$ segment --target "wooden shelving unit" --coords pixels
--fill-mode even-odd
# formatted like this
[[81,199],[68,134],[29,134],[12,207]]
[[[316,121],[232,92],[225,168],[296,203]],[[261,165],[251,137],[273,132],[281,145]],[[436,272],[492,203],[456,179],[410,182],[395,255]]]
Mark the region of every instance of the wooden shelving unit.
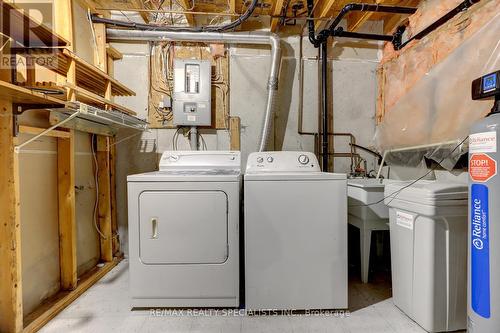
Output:
[[27,15],[22,9],[11,3],[3,1],[0,2],[0,7],[2,18],[1,25],[2,33],[10,37],[15,41],[15,45],[21,45],[27,47],[61,47],[69,45],[69,41],[55,33],[49,28],[40,22]]
[[6,101],[16,104],[29,104],[52,105],[56,105],[63,104],[63,101],[54,97],[50,95],[41,93],[36,91],[7,82],[0,80],[0,99]]
[[[34,126],[18,126],[15,113],[17,105],[23,109],[40,108],[63,108],[71,102],[81,102],[106,110],[134,116],[135,112],[113,101],[113,96],[134,96],[134,92],[108,74],[106,66],[97,67],[82,59],[73,52],[74,32],[73,8],[75,0],[58,0],[54,8],[54,31],[28,16],[27,12],[10,3],[0,0],[1,21],[0,26],[2,34],[10,38],[10,43],[5,45],[0,52],[4,55],[15,54],[25,57],[47,56],[56,61],[39,63],[54,73],[54,82],[37,82],[36,77],[40,69],[33,67],[26,68],[26,82],[15,83],[18,67],[11,71],[0,68],[0,168],[3,172],[0,181],[0,244],[9,244],[0,248],[0,332],[33,332],[39,329],[115,266],[121,257],[119,245],[116,211],[115,167],[116,155],[114,131],[100,131],[96,138],[96,154],[98,162],[99,205],[97,222],[105,237],[100,238],[100,256],[103,267],[94,269],[79,277],[77,273],[77,234],[75,180],[75,129],[60,126],[47,134],[57,139],[57,214],[59,221],[59,241],[60,291],[42,304],[31,314],[23,317],[22,268],[21,248],[30,244],[22,244],[21,234],[22,220],[20,213],[19,157],[16,148],[20,147],[16,136],[18,132],[27,135],[45,135],[47,129]],[[121,54],[106,43],[104,26],[95,27],[99,33],[98,48],[104,55],[105,60],[121,59]],[[93,133],[91,129],[80,127],[79,131]]]
[[134,96],[135,92],[130,89],[95,66],[87,62],[76,55],[68,49],[26,48],[19,48],[12,51],[16,53],[20,54],[28,58],[42,55],[53,54],[57,57],[55,62],[42,62],[45,67],[59,74],[67,77],[73,63],[76,76],[76,85],[86,90],[104,98],[108,89],[110,89],[110,96]]

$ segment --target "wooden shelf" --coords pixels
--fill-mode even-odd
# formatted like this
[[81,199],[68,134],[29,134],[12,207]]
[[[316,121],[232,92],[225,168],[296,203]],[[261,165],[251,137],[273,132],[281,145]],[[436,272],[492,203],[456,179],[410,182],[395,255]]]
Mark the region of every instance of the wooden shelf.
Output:
[[53,105],[61,105],[65,104],[61,100],[49,95],[38,92],[3,81],[0,80],[0,100],[4,100],[9,101],[12,103],[21,104],[30,104]]
[[16,48],[11,51],[28,56],[32,56],[53,53],[57,56],[57,61],[50,62],[48,61],[42,63],[45,67],[56,72],[61,75],[66,76],[68,72],[71,62],[74,61],[76,74],[76,85],[100,96],[104,98],[109,83],[111,86],[111,96],[135,96],[135,92],[127,87],[98,68],[82,59],[67,49],[25,48]]
[[2,32],[13,39],[17,45],[12,45],[12,47],[21,45],[25,47],[61,47],[66,46],[70,43],[60,36],[54,33],[50,28],[28,16],[25,11],[13,4],[0,0],[1,8],[0,6],[2,20],[1,24]]
[[[86,104],[92,105],[104,109],[110,109],[122,112],[126,114],[135,116],[137,113],[123,106],[105,98],[95,94],[80,87],[67,83],[65,83],[64,86],[73,90],[76,96],[76,100]],[[63,99],[67,96],[63,95],[59,96],[57,97]]]

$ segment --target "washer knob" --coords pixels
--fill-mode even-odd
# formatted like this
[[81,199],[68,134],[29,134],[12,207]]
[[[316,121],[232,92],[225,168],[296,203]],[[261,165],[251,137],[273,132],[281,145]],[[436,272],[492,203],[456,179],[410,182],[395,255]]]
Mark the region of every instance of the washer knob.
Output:
[[307,155],[301,154],[298,158],[298,162],[303,165],[305,165],[309,163],[309,157]]
[[271,156],[270,156],[268,157],[267,158],[267,162],[272,163],[274,160],[275,159]]
[[263,157],[257,157],[257,162],[259,163],[263,163],[264,160]]

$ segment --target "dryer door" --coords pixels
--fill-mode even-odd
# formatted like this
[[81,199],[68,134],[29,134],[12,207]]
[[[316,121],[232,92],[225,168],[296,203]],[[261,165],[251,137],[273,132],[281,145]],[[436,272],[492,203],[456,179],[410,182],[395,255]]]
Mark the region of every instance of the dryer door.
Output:
[[140,238],[140,259],[145,264],[219,264],[225,262],[228,257],[228,201],[226,193],[219,191],[145,191],[139,196]]

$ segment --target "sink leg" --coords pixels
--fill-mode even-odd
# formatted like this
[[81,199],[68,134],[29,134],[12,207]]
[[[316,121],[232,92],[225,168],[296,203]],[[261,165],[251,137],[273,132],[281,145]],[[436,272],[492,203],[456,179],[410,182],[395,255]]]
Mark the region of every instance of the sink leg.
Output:
[[361,278],[363,283],[368,283],[369,267],[370,252],[371,244],[371,236],[372,230],[368,228],[362,227],[360,230],[360,242],[361,264]]

